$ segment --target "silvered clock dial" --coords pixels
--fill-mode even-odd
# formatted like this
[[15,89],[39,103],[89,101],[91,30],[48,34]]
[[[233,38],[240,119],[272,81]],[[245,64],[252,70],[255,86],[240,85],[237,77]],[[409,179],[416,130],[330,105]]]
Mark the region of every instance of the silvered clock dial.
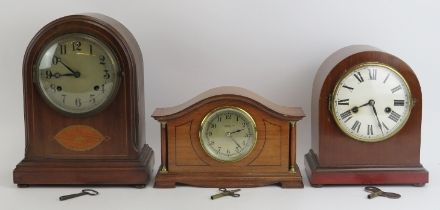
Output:
[[201,145],[208,155],[217,160],[222,161],[237,161],[247,156],[252,150],[256,142],[257,136],[256,126],[254,121],[248,113],[242,109],[235,107],[222,107],[224,108],[217,109],[212,112],[207,114],[201,124],[200,137]]
[[74,33],[64,35],[55,39],[47,45],[41,54],[35,70],[36,74],[37,85],[41,94],[52,107],[62,112],[70,114],[85,114],[98,111],[108,105],[117,91],[120,79],[118,75],[119,69],[118,63],[112,50],[102,42],[95,38],[89,35],[78,33]]

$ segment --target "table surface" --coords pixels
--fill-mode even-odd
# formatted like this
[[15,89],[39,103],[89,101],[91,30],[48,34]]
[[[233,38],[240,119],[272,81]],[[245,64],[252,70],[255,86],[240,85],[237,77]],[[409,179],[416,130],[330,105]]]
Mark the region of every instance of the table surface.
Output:
[[[267,209],[323,209],[323,207],[330,209],[356,209],[360,210],[383,209],[416,209],[422,207],[438,208],[438,196],[440,192],[440,184],[436,177],[440,177],[440,163],[430,163],[424,165],[430,171],[430,183],[422,187],[408,186],[379,186],[383,191],[396,192],[403,196],[399,199],[391,199],[380,197],[372,199],[367,199],[367,195],[362,186],[326,186],[319,188],[311,187],[304,175],[304,167],[300,166],[305,185],[304,189],[283,189],[278,186],[270,186],[254,188],[244,188],[238,193],[242,196],[237,198],[227,197],[211,200],[210,196],[219,192],[214,188],[202,188],[186,186],[178,186],[172,189],[157,189],[152,187],[153,181],[144,189],[128,187],[38,187],[19,188],[12,183],[12,168],[1,168],[0,187],[0,194],[2,206],[8,207],[7,209],[29,209],[37,207],[37,209],[104,209],[108,210],[115,209],[159,209]],[[80,192],[84,188],[91,188],[100,192],[99,196],[84,196],[64,201],[58,201],[58,196]]]

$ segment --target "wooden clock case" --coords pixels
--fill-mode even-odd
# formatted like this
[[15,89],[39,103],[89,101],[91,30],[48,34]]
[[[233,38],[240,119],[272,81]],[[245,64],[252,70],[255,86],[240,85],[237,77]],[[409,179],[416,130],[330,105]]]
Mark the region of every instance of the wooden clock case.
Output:
[[[159,108],[154,111],[152,117],[161,122],[161,165],[157,174],[154,187],[161,188],[168,188],[175,187],[177,183],[202,187],[254,187],[280,183],[283,188],[303,187],[301,174],[296,163],[296,122],[303,118],[304,114],[301,108],[285,107],[276,105],[245,89],[234,87],[219,87],[207,91],[187,102],[176,107],[164,108]],[[204,152],[200,143],[199,136],[200,124],[206,114],[216,108],[227,106],[239,107],[246,111],[254,118],[257,129],[257,142],[251,153],[242,160],[235,162],[223,162],[217,161]]]
[[[141,51],[134,37],[122,24],[111,18],[100,14],[82,14],[63,17],[52,22],[41,29],[31,41],[24,56],[23,69],[25,128],[25,157],[17,166],[13,173],[13,180],[18,186],[39,185],[84,185],[88,184],[131,185],[144,186],[149,180],[154,161],[153,152],[145,142],[145,122],[143,72],[143,64]],[[56,37],[67,33],[83,33],[91,35],[103,41],[113,50],[119,63],[121,71],[121,82],[117,94],[111,103],[103,110],[89,116],[69,116],[56,111],[45,102],[37,90],[33,73],[39,55],[45,45]],[[79,125],[95,129],[101,133],[105,138],[102,143],[93,149],[82,151],[74,151],[64,148],[53,137],[64,128],[73,125]],[[71,138],[78,137],[85,137],[75,133]]]
[[[422,94],[418,80],[412,69],[404,62],[396,57],[371,46],[359,45],[354,45],[338,50],[325,60],[318,71],[313,84],[312,101],[312,148],[305,157],[306,172],[312,185],[316,186],[338,184],[404,184],[423,185],[428,182],[428,173],[420,163],[422,104]],[[399,132],[387,140],[373,143],[368,143],[355,140],[344,134],[337,125],[329,109],[329,101],[333,90],[339,79],[350,68],[363,62],[379,62],[393,67],[404,77],[408,84],[415,104],[412,108],[410,116],[407,122]]]

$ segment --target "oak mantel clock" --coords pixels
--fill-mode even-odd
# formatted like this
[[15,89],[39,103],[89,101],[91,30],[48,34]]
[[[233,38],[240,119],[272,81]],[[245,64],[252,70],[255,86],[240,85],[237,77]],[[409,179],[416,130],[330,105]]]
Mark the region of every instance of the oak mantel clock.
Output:
[[303,118],[304,114],[301,108],[287,107],[276,105],[261,97],[245,89],[234,87],[219,87],[207,91],[187,102],[176,107],[156,109],[152,116],[161,123],[161,166],[156,176],[155,187],[162,188],[175,187],[176,183],[205,187],[253,187],[279,183],[285,188],[297,187],[303,187],[301,175],[296,163],[296,122]]
[[422,100],[420,85],[414,72],[405,62],[394,56],[369,46],[359,45],[353,45],[339,50],[325,60],[318,71],[313,84],[312,107],[312,148],[305,157],[306,170],[311,184],[315,186],[338,184],[408,184],[421,186],[428,182],[428,173],[420,163]]
[[25,149],[25,158],[17,166],[13,174],[14,182],[20,186],[35,185],[68,184],[100,184],[145,186],[149,179],[153,163],[153,152],[145,142],[145,124],[143,78],[143,65],[141,51],[134,37],[122,24],[111,18],[100,14],[81,14],[63,17],[51,22],[40,30],[31,41],[24,56],[23,71],[26,144]]

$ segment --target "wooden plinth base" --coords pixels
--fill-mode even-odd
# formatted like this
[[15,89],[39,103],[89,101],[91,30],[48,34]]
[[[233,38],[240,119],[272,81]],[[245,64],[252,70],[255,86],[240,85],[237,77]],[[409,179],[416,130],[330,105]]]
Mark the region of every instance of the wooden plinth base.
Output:
[[213,187],[218,188],[222,187],[229,188],[237,188],[256,187],[276,184],[280,184],[282,188],[303,188],[302,177],[297,165],[295,165],[295,173],[290,172],[280,173],[227,173],[213,172],[197,173],[193,172],[179,173],[175,173],[171,172],[163,173],[159,170],[156,176],[154,187],[157,188],[175,188],[177,183],[187,185],[202,187]]
[[422,186],[428,182],[428,171],[423,166],[417,167],[348,167],[334,168],[320,167],[316,155],[311,149],[310,152],[305,155],[305,166],[307,175],[312,186],[319,187],[323,185],[379,185],[394,184],[411,185]]
[[148,145],[144,145],[138,160],[68,160],[28,161],[24,160],[18,164],[13,173],[14,183],[20,187],[32,185],[124,185],[145,186],[150,179],[154,163],[154,158],[153,151]]

